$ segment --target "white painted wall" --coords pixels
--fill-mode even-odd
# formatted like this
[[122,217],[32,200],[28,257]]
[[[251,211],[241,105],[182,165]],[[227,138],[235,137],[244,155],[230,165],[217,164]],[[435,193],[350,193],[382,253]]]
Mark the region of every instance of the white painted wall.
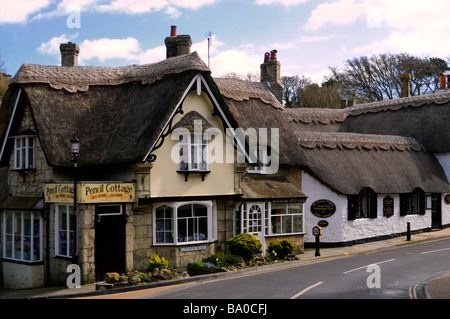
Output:
[[[322,228],[322,235],[319,240],[323,243],[339,243],[362,239],[401,233],[407,231],[407,222],[410,222],[411,230],[415,230],[427,228],[431,226],[431,210],[427,210],[425,215],[414,215],[400,216],[400,203],[398,194],[378,194],[378,211],[377,218],[368,218],[352,220],[348,220],[347,201],[347,196],[339,195],[304,171],[302,177],[302,190],[308,197],[304,207],[305,209],[305,243],[315,243],[315,238],[312,234],[312,227],[317,226],[318,220],[326,220],[330,224],[326,227]],[[336,212],[331,217],[325,218],[321,218],[314,216],[311,212],[311,205],[315,200],[326,199],[332,201],[336,206]],[[388,218],[383,216],[383,198],[389,195],[394,199],[394,215]],[[448,211],[446,215],[450,215]],[[443,216],[445,214],[443,209]]]
[[[434,154],[446,173],[447,179],[449,182],[450,180],[450,152],[446,152],[448,153],[436,153]],[[450,205],[444,203],[444,196],[448,193],[443,193],[445,194],[442,194],[442,204],[441,202],[442,210],[442,225],[446,225],[450,224]],[[450,189],[447,192],[450,193]]]

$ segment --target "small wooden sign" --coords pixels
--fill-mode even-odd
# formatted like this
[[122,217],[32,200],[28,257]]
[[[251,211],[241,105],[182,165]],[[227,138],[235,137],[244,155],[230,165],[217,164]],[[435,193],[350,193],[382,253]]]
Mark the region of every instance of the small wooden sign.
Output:
[[386,196],[383,200],[383,216],[388,218],[394,215],[394,199],[390,196]]

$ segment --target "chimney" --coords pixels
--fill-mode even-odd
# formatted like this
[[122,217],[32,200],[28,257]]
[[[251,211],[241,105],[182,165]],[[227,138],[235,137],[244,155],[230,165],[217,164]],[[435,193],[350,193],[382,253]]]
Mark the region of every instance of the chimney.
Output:
[[446,89],[447,87],[447,77],[446,73],[441,73],[440,76],[440,89]]
[[168,58],[186,54],[188,54],[191,52],[192,38],[188,35],[177,35],[177,26],[171,26],[171,31],[170,36],[165,38],[166,52],[166,58]]
[[69,42],[67,43],[61,43],[60,45],[61,59],[61,66],[77,66],[78,64],[78,55],[80,50],[78,45],[74,43]]
[[408,73],[404,73],[400,75],[401,85],[401,97],[409,97],[411,93],[411,83],[410,85],[411,75]]
[[266,82],[273,93],[282,104],[283,87],[282,89],[280,77],[280,63],[277,59],[277,50],[272,50],[269,54],[269,52],[265,53],[264,58],[264,63],[260,65],[261,70],[260,79],[261,82]]

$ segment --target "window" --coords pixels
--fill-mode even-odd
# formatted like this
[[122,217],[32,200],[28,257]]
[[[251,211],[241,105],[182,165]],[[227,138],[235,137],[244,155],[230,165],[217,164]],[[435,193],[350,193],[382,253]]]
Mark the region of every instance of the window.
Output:
[[33,136],[22,136],[15,138],[14,149],[14,169],[35,169],[35,144]]
[[275,235],[297,234],[303,232],[303,203],[276,203],[264,202],[262,203],[243,203],[239,205],[239,210],[236,211],[234,215],[234,234],[236,235],[241,232],[248,233],[260,232],[266,236]]
[[299,233],[303,231],[303,206],[301,203],[277,204],[272,204],[271,209],[271,220],[272,234],[292,234]]
[[203,138],[203,134],[199,133],[183,134],[179,135],[180,158],[179,171],[208,171],[208,141]]
[[27,262],[31,262],[42,261],[42,220],[39,212],[6,211],[4,211],[3,221],[4,221],[3,230],[3,258]]
[[75,221],[74,214],[73,205],[56,205],[55,210],[55,255],[60,256],[67,257],[71,257],[73,252],[74,246],[74,235]]
[[156,239],[156,243],[161,244],[165,244],[174,243],[173,233],[174,229],[173,216],[173,208],[165,205],[158,207],[155,211],[155,217]]
[[400,216],[403,216],[415,214],[425,214],[425,193],[419,187],[411,193],[404,194],[400,194]]
[[209,202],[203,202],[199,203],[180,203],[166,204],[159,206],[154,209],[154,243],[157,245],[173,245],[204,242],[208,242],[213,240],[212,223],[212,204]]
[[370,188],[365,188],[357,195],[348,195],[348,220],[353,220],[363,218],[377,218],[377,194]]

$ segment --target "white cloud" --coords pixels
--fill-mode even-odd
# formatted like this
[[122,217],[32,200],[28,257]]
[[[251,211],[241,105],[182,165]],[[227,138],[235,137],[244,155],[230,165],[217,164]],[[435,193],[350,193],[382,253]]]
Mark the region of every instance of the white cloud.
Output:
[[304,3],[305,3],[311,0],[256,0],[256,3],[259,5],[268,5],[275,4],[282,5],[286,7],[293,6]]
[[107,4],[103,4],[96,6],[96,10],[103,12],[121,12],[125,13],[132,14],[146,13],[154,11],[159,11],[165,8],[169,3],[165,0],[115,0]]
[[7,23],[25,23],[30,15],[35,13],[40,10],[46,7],[50,4],[50,0],[23,0],[11,2],[10,0],[0,0],[0,24]]
[[312,12],[310,17],[307,22],[305,26],[306,29],[316,30],[325,26],[329,24],[339,25],[343,25],[353,23],[367,11],[367,3],[356,0],[340,0],[330,3],[324,3],[317,6]]
[[80,64],[83,64],[85,60],[89,60],[95,58],[99,59],[101,63],[109,59],[115,59],[117,58],[129,60],[134,60],[141,52],[141,48],[137,39],[130,37],[124,39],[114,39],[104,38],[96,40],[84,40],[80,45],[80,53],[79,57],[80,61]]
[[376,0],[371,5],[371,11],[368,11],[368,18],[367,23],[368,27],[382,27],[387,29],[386,37],[366,45],[361,46],[354,49],[354,53],[362,53],[369,52],[375,54],[385,52],[406,52],[419,55],[431,55],[445,58],[450,50],[450,39],[445,35],[449,25],[446,16],[441,17],[443,12],[450,12],[450,2],[443,0],[435,0],[432,5],[424,1],[412,1],[398,0],[394,1],[384,0]]
[[54,37],[48,41],[41,44],[39,48],[35,49],[41,54],[54,55],[59,54],[59,47],[61,43],[67,43],[68,41],[72,41],[76,39],[78,35],[79,34],[71,35],[73,36],[68,36],[65,34],[62,35],[57,37]]

